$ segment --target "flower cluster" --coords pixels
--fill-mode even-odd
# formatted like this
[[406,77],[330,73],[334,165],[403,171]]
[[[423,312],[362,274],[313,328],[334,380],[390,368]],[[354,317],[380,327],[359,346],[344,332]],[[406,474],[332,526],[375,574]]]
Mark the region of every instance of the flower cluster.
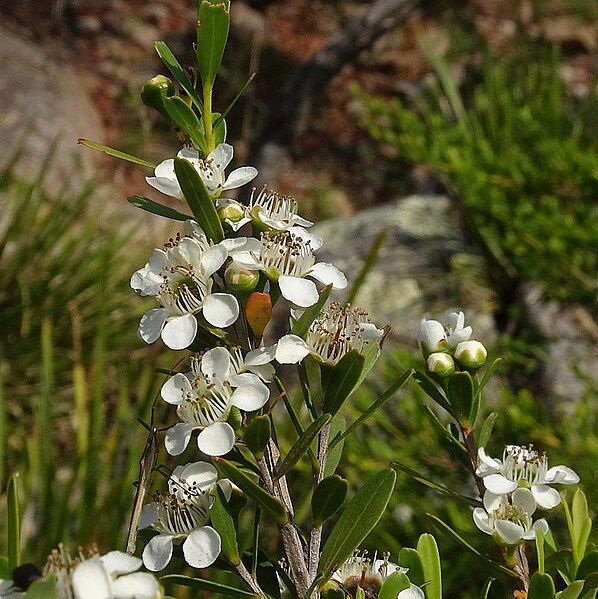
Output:
[[428,373],[441,379],[451,375],[458,365],[462,370],[474,371],[480,368],[485,363],[487,356],[486,348],[479,341],[471,340],[472,330],[471,326],[465,326],[465,317],[463,312],[454,312],[447,315],[444,323],[434,320],[422,319],[417,329],[416,336],[418,344],[426,361],[426,368]]

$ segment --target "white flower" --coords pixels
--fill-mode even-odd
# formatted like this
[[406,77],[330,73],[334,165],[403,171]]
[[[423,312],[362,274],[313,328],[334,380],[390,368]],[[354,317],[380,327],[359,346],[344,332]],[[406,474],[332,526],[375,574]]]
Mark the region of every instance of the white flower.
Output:
[[[253,180],[257,175],[257,170],[253,167],[243,167],[233,170],[227,178],[224,171],[233,159],[233,146],[222,142],[211,152],[205,160],[200,158],[199,154],[196,150],[189,148],[183,148],[178,152],[177,157],[185,159],[191,163],[198,172],[208,191],[213,197],[219,197],[223,191],[238,188]],[[146,178],[147,182],[154,188],[167,195],[181,199],[183,194],[175,174],[173,159],[167,159],[155,167],[155,176]]]
[[138,558],[119,551],[113,551],[101,556],[93,549],[85,554],[81,549],[74,560],[61,544],[58,549],[51,552],[44,570],[44,575],[56,577],[56,599],[151,599],[159,597],[160,587],[154,575],[138,571],[142,565],[142,561]]
[[335,365],[345,354],[354,349],[363,352],[367,344],[372,341],[379,342],[383,339],[385,333],[384,329],[379,329],[371,322],[368,314],[365,310],[358,308],[353,309],[348,306],[344,306],[337,302],[332,302],[327,309],[319,314],[310,326],[305,340],[296,335],[290,334],[281,338],[276,345],[276,360],[281,364],[297,363],[304,359],[307,355],[311,354],[321,361]]
[[389,555],[385,554],[383,559],[377,559],[375,554],[373,560],[369,559],[366,552],[356,552],[353,556],[344,562],[333,574],[331,578],[342,585],[353,597],[358,585],[365,590],[371,590],[373,595],[377,596],[380,589],[385,580],[392,574],[396,572],[405,573],[409,570],[393,563],[388,560]]
[[178,235],[167,244],[164,249],[156,249],[145,266],[132,275],[130,285],[143,296],[155,296],[162,307],[149,310],[141,319],[138,334],[146,343],[152,343],[161,336],[165,344],[172,349],[184,349],[194,341],[198,326],[196,315],[201,312],[206,320],[212,325],[221,328],[229,326],[235,322],[239,313],[239,306],[235,297],[226,293],[212,293],[213,281],[212,276],[226,261],[228,254],[227,247],[223,244],[212,245],[196,224],[193,235],[182,237]]
[[145,506],[140,519],[140,528],[152,527],[160,533],[150,540],[144,549],[142,556],[145,567],[152,571],[159,571],[165,568],[171,560],[175,542],[183,541],[182,547],[185,560],[191,567],[202,568],[210,566],[220,554],[221,540],[216,530],[209,526],[209,512],[214,500],[213,491],[216,484],[221,484],[226,495],[230,496],[231,487],[229,481],[218,481],[217,471],[212,465],[205,462],[196,462],[176,467],[168,481],[168,493],[157,494],[156,501]]
[[17,588],[14,583],[10,580],[0,580],[0,597],[9,599],[26,598],[26,593]]
[[485,363],[487,356],[487,351],[483,344],[474,340],[460,342],[456,347],[454,354],[455,359],[459,362],[462,367],[473,369],[476,369],[480,367]]
[[549,485],[556,484],[577,484],[580,480],[579,476],[571,469],[563,465],[548,468],[548,460],[546,454],[541,454],[529,447],[512,445],[507,445],[503,453],[502,460],[492,458],[487,455],[484,448],[478,448],[479,465],[476,472],[483,479],[484,485],[489,493],[496,496],[511,493],[519,487],[529,487],[535,502],[544,509],[550,509],[559,505],[561,498],[558,492]]
[[295,227],[311,227],[313,223],[303,218],[297,214],[297,202],[294,198],[280,194],[264,186],[260,192],[255,195],[255,187],[252,191],[248,209],[249,214],[271,229],[282,231],[291,229]]
[[193,358],[191,362],[191,371],[186,374],[178,373],[166,381],[161,390],[161,396],[166,402],[177,406],[177,415],[181,421],[166,432],[164,445],[170,455],[180,455],[187,447],[194,430],[200,430],[197,440],[198,448],[207,455],[218,456],[226,454],[233,448],[236,437],[233,427],[227,422],[232,406],[247,411],[254,411],[262,407],[269,399],[269,389],[256,374],[249,372],[252,367],[259,369],[261,365],[252,366],[245,363],[240,353],[233,357],[225,348],[213,348],[205,353],[201,358]]
[[414,584],[410,584],[410,587],[399,592],[397,599],[425,599],[425,594],[423,590]]
[[450,348],[454,348],[460,343],[469,339],[473,331],[470,326],[465,327],[465,317],[462,311],[458,313],[450,313],[447,317],[444,325],[436,320],[430,320],[422,319],[416,332],[416,338],[421,351],[425,357],[432,353],[444,351]]
[[523,488],[517,488],[513,493],[510,500],[505,496],[497,496],[487,493],[484,498],[484,508],[476,508],[473,512],[473,519],[477,527],[487,534],[492,535],[499,544],[509,546],[515,546],[525,540],[534,540],[536,528],[544,533],[548,532],[548,526],[544,518],[533,523],[532,516],[536,509],[536,502],[530,490]]
[[271,279],[278,282],[282,295],[291,303],[304,308],[316,303],[319,296],[315,283],[305,277],[316,279],[326,285],[331,284],[335,290],[347,287],[347,280],[344,274],[330,263],[317,263],[313,251],[321,246],[321,239],[300,228],[295,228],[291,231],[273,232],[262,233],[259,245],[249,250],[237,252],[231,257],[237,262],[251,269],[263,271]]

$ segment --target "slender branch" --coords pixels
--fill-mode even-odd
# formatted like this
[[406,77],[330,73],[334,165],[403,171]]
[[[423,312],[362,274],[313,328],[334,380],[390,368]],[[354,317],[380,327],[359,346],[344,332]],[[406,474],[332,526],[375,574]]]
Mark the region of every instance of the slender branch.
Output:
[[[324,476],[328,452],[328,446],[331,427],[331,423],[329,422],[322,427],[319,435],[318,458],[319,463],[314,482],[314,488],[323,480]],[[322,533],[322,525],[313,527],[310,537],[309,556],[309,573],[311,581],[315,580],[319,563],[319,556]]]
[[245,582],[253,592],[257,594],[261,599],[266,599],[267,597],[266,593],[263,591],[258,583],[252,576],[246,568],[242,561],[234,567],[239,575]]

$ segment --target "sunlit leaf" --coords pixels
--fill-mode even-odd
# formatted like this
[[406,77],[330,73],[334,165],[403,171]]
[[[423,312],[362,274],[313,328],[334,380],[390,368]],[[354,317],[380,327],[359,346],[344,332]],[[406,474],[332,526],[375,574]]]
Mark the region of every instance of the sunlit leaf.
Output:
[[187,215],[176,210],[161,204],[143,196],[136,195],[127,198],[127,201],[133,205],[153,214],[177,221],[185,221],[193,218],[193,215]]

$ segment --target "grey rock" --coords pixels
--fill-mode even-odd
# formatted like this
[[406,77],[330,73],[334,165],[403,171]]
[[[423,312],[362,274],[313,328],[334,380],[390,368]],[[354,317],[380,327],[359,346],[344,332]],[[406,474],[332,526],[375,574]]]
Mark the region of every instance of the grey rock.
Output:
[[463,290],[461,278],[457,273],[460,264],[473,264],[482,269],[482,259],[465,239],[448,197],[440,196],[412,196],[361,212],[356,215],[325,221],[313,229],[326,240],[318,256],[320,260],[331,261],[347,274],[351,286],[378,234],[386,228],[386,240],[380,250],[375,266],[368,274],[355,302],[367,309],[376,322],[392,324],[394,337],[405,342],[413,342],[414,332],[422,316],[440,318],[449,310],[463,309],[474,329],[476,338],[490,344],[496,337],[492,308],[493,293],[478,283],[475,290]]
[[[101,140],[103,134],[100,116],[85,92],[83,82],[74,69],[53,59],[43,50],[10,32],[0,28],[0,54],[2,61],[0,72],[0,134],[2,141],[0,148],[0,168],[10,161],[21,142],[23,152],[15,171],[18,175],[30,179],[36,176],[46,159],[50,160],[46,181],[48,189],[56,188],[68,183],[73,189],[80,188],[93,171],[90,152],[77,147],[77,138],[84,137]],[[73,168],[75,155],[79,159],[77,171]]]

